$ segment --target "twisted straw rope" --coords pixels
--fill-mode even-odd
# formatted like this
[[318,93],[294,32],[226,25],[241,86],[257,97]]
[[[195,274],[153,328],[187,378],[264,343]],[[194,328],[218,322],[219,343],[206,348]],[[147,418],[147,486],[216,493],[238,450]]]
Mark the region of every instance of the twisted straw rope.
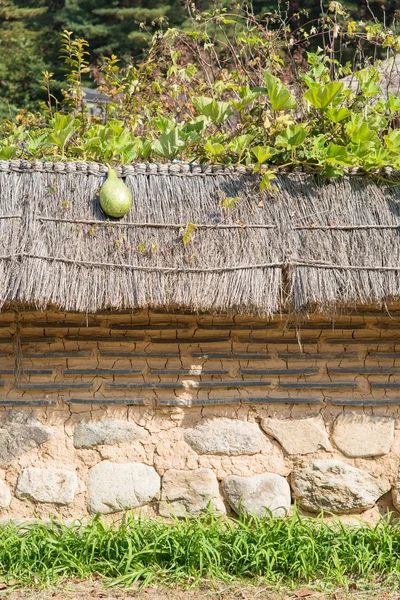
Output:
[[217,273],[248,270],[272,268],[303,267],[308,267],[320,269],[339,270],[362,271],[400,272],[400,265],[395,267],[368,265],[345,265],[308,260],[292,260],[286,262],[282,261],[270,263],[266,263],[242,265],[237,265],[222,267],[200,268],[172,267],[146,266],[121,263],[99,262],[70,259],[62,257],[39,255],[21,252],[10,255],[0,256],[0,260],[16,260],[22,258],[27,258],[43,260],[54,262],[60,262],[80,266],[116,268],[130,269],[140,271],[172,273]]
[[[245,166],[198,164],[176,163],[137,163],[113,167],[120,177],[139,175],[158,175],[191,177],[192,176],[253,176],[251,165]],[[108,167],[102,164],[84,161],[68,162],[56,162],[35,160],[31,162],[27,160],[0,160],[0,172],[38,172],[60,174],[81,173],[101,177],[107,175]],[[279,173],[314,173],[312,168],[305,166],[297,166],[279,169]],[[400,177],[400,171],[386,167],[381,172],[384,176]],[[343,170],[346,175],[362,175],[362,171],[358,167]],[[265,164],[263,168],[276,168],[276,166]]]

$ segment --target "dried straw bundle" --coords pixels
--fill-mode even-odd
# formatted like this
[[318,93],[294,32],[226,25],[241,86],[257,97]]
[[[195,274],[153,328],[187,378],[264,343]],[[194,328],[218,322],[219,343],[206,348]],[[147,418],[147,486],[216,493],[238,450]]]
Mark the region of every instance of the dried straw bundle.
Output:
[[[126,183],[132,191],[133,206],[129,214],[120,221],[107,220],[98,203],[97,194],[106,172],[103,166],[83,163],[38,163],[31,165],[23,161],[0,161],[0,303],[30,303],[42,309],[51,304],[66,310],[93,312],[110,308],[116,310],[147,307],[170,310],[180,307],[194,311],[252,313],[266,316],[285,308],[331,311],[341,306],[400,300],[400,194],[398,186],[374,183],[363,177],[351,176],[327,183],[305,174],[284,174],[278,180],[279,194],[259,193],[257,181],[239,169],[222,170],[181,165],[135,165],[121,168]],[[183,229],[191,222],[198,226],[185,246],[182,239]],[[226,210],[219,204],[225,197],[240,197],[234,208]]]

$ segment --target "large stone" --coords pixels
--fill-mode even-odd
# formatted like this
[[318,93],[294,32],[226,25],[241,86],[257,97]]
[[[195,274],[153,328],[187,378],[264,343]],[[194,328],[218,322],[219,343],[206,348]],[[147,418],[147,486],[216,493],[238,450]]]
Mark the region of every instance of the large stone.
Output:
[[28,414],[15,410],[9,410],[0,421],[0,467],[8,467],[20,456],[25,452],[46,442],[54,435],[54,431],[50,428],[41,424],[39,421]]
[[10,491],[8,487],[3,480],[0,479],[0,508],[7,508],[9,505],[11,501],[11,495]]
[[286,479],[279,475],[271,473],[267,473],[247,478],[241,477],[234,475],[227,476],[223,481],[223,488],[228,502],[232,509],[238,514],[242,511],[260,517],[271,516],[282,516],[286,515],[290,507],[291,501],[290,487]]
[[209,469],[204,468],[191,471],[187,471],[171,469],[163,475],[161,501],[159,507],[160,514],[165,517],[173,516],[182,517],[188,513],[193,514],[197,514],[211,505],[215,511],[222,513],[226,512],[225,506],[220,496],[218,481],[215,474]]
[[326,511],[339,514],[363,511],[374,506],[378,499],[391,489],[388,482],[376,479],[364,471],[349,465],[339,460],[316,460],[305,467],[294,470],[292,474],[292,489],[293,497],[299,501],[301,507],[310,512]]
[[393,418],[380,416],[374,416],[363,414],[350,414],[345,413],[338,416],[334,424],[333,435],[333,440],[335,444],[342,453],[349,457],[363,457],[363,458],[383,455],[388,453],[393,442],[395,422]]
[[251,423],[241,420],[225,418],[218,418],[214,419],[205,419],[201,421],[192,429],[185,431],[185,439],[188,444],[200,454],[227,455],[252,455],[261,451],[264,441],[264,437],[259,427],[256,423]]
[[324,421],[321,416],[314,417],[301,419],[280,419],[264,418],[261,423],[263,430],[268,434],[278,440],[288,454],[306,454],[313,453],[322,448],[329,451],[331,447],[325,427]]
[[121,420],[107,419],[100,421],[79,421],[76,426],[74,432],[74,446],[77,448],[89,448],[101,445],[110,444],[115,444],[132,441],[144,437],[147,433],[145,429],[131,422]]
[[20,475],[15,492],[16,496],[21,499],[27,499],[38,502],[65,505],[69,504],[73,501],[78,485],[77,474],[73,471],[58,469],[25,468]]
[[400,512],[400,467],[399,467],[397,475],[392,491],[392,495],[393,503],[396,509]]
[[154,468],[140,463],[131,463],[119,464],[108,461],[102,461],[93,467],[89,472],[88,493],[88,508],[91,513],[99,513],[106,514],[139,507],[149,503],[160,491],[160,478]]

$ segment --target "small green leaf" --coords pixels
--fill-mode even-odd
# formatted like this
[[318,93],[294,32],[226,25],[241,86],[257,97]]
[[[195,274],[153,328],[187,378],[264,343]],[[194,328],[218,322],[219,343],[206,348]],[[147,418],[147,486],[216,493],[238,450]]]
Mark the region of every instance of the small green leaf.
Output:
[[251,149],[251,150],[260,165],[267,161],[270,157],[274,155],[274,150],[271,148],[267,146],[256,146]]
[[388,95],[388,100],[390,111],[393,113],[400,111],[400,95],[396,96],[394,96],[390,91]]
[[301,125],[290,125],[279,135],[277,136],[276,141],[276,146],[282,146],[286,148],[293,148],[301,145],[304,141],[307,135],[307,130]]
[[165,158],[169,160],[174,160],[184,144],[183,140],[180,139],[179,134],[179,129],[180,128],[176,127],[167,133],[162,133],[159,138],[154,144],[154,149],[156,153]]
[[218,143],[213,143],[209,141],[204,145],[204,148],[205,152],[212,155],[213,156],[217,156],[221,154],[225,151],[225,147],[222,144]]
[[351,164],[351,158],[346,147],[331,142],[327,148],[326,157],[330,163],[334,162],[344,164]]
[[294,96],[289,91],[286,86],[283,85],[279,79],[266,71],[263,71],[263,77],[266,85],[266,89],[271,105],[272,109],[274,112],[287,109],[292,110],[296,108],[297,104]]
[[276,179],[276,174],[272,171],[266,171],[263,175],[260,182],[260,190],[262,191],[267,190],[276,192],[278,187],[271,185],[272,181]]
[[261,92],[259,91],[247,91],[249,92],[245,95],[241,96],[240,100],[232,100],[231,103],[234,108],[238,111],[240,111],[247,107],[252,103],[260,96]]
[[370,68],[361,70],[356,73],[356,77],[359,83],[361,90],[366,97],[372,97],[376,95],[381,93],[381,89],[378,84],[380,79],[380,75],[378,71],[374,68]]
[[396,153],[396,154],[400,154],[400,129],[395,129],[390,131],[388,135],[384,136],[384,138],[385,144],[388,149],[389,150]]
[[348,117],[349,115],[350,117],[350,112],[347,108],[343,107],[339,108],[337,107],[333,107],[328,110],[327,109],[326,115],[329,120],[336,124],[342,121]]
[[192,101],[195,108],[203,115],[207,117],[215,123],[218,124],[222,123],[228,117],[233,114],[229,102],[218,102],[212,98],[206,97],[195,97]]
[[337,95],[341,92],[343,87],[343,83],[339,82],[330,82],[326,84],[312,84],[310,89],[302,96],[307,100],[316,108],[320,110],[325,110],[330,105]]
[[357,114],[352,115],[351,120],[345,125],[345,129],[352,143],[357,145],[364,144],[368,142],[374,143],[379,142],[379,138],[376,132],[371,129],[368,122],[364,120],[362,115]]
[[222,199],[221,199],[219,203],[219,206],[228,210],[229,210],[233,209],[238,202],[243,199],[240,197],[226,197]]
[[248,147],[254,138],[254,136],[249,134],[244,134],[239,136],[238,136],[232,140],[228,146],[228,149],[237,154],[241,155]]
[[192,235],[197,228],[197,227],[194,223],[190,222],[187,226],[183,234],[182,240],[185,247],[189,242],[192,236]]

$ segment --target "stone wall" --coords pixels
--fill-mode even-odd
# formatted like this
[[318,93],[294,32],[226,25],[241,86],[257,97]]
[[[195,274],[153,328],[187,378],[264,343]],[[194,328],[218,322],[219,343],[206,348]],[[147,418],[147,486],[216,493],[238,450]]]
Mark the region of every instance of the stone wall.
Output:
[[389,313],[370,310],[331,319],[315,316],[301,322],[285,314],[268,321],[246,317],[151,313],[87,315],[55,312],[37,313],[30,310],[0,313],[0,518],[42,516],[54,512],[67,519],[92,513],[114,514],[123,509],[143,507],[146,512],[165,516],[201,511],[211,501],[219,512],[236,513],[240,508],[262,515],[266,506],[276,514],[285,514],[295,499],[305,512],[331,511],[337,514],[361,514],[370,521],[386,510],[400,505],[400,494],[397,483],[400,452],[400,323],[398,307],[392,307]]

